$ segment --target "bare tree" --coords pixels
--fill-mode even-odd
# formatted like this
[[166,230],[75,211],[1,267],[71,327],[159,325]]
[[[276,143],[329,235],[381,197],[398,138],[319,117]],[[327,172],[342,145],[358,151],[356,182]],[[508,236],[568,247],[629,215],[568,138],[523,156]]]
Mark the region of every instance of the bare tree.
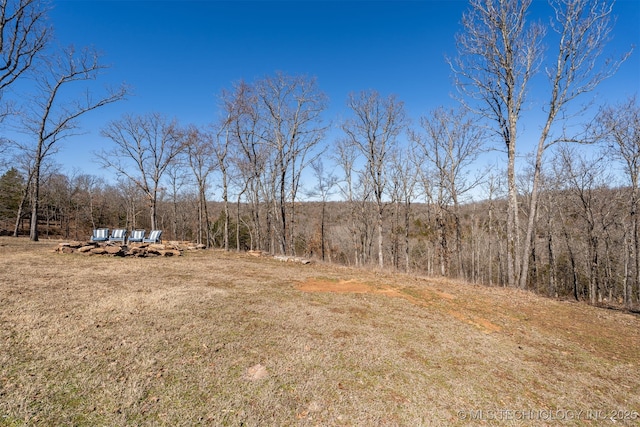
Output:
[[611,180],[613,179],[605,173],[607,166],[603,158],[599,155],[592,158],[581,155],[574,149],[562,146],[559,152],[559,174],[568,185],[571,203],[569,213],[579,217],[583,225],[579,228],[581,235],[585,236],[587,251],[586,261],[588,276],[588,297],[591,304],[602,301],[603,293],[603,285],[600,272],[602,265],[601,246],[605,237],[606,228],[612,224],[611,220],[612,212],[615,208],[615,204],[599,195]]
[[320,231],[320,236],[321,258],[324,262],[326,253],[326,234],[325,230],[326,222],[326,207],[329,197],[333,194],[332,190],[335,186],[337,182],[336,176],[332,173],[325,170],[324,162],[320,159],[315,159],[311,164],[313,174],[316,179],[316,184],[309,194],[312,197],[319,197],[321,202]]
[[[220,173],[221,177],[222,197],[224,206],[223,245],[225,251],[229,251],[229,232],[230,220],[229,197],[229,190],[231,178],[231,168],[232,166],[230,148],[230,132],[231,118],[228,114],[227,117],[213,127],[211,136],[212,142],[212,148],[215,155],[215,159],[217,163],[217,168]],[[239,223],[237,228],[239,229]]]
[[[396,209],[395,216],[397,224],[394,234],[395,239],[399,241],[399,235],[402,231],[403,242],[404,270],[408,272],[410,269],[410,235],[411,205],[416,195],[416,190],[419,179],[418,166],[412,159],[416,160],[415,147],[413,144],[405,150],[397,150],[394,154],[391,166],[391,179],[393,199]],[[396,267],[399,267],[400,249],[400,244],[396,243],[394,252]],[[399,223],[402,216],[402,224]]]
[[157,205],[163,176],[169,166],[182,151],[184,147],[183,136],[175,120],[170,121],[158,113],[151,113],[143,116],[124,115],[121,119],[110,122],[102,131],[102,135],[115,143],[114,149],[96,153],[103,166],[111,168],[126,177],[142,190],[147,198],[150,211],[150,225],[152,229],[157,229]]
[[[495,123],[495,131],[505,143],[508,158],[507,173],[509,196],[507,231],[508,282],[512,286],[526,287],[531,240],[534,230],[538,196],[538,188],[544,152],[555,141],[551,136],[552,128],[558,117],[576,97],[595,88],[602,80],[612,75],[624,59],[599,61],[611,29],[610,20],[613,2],[601,0],[549,0],[555,14],[551,26],[558,44],[555,52],[546,64],[542,42],[548,30],[539,23],[527,23],[527,12],[532,0],[471,0],[471,10],[463,16],[464,32],[457,37],[459,57],[451,63],[457,77],[457,86],[465,94],[481,102],[475,110]],[[518,233],[518,206],[515,168],[517,133],[523,104],[532,78],[543,64],[549,84],[548,98],[544,105],[545,117],[536,150],[528,222],[522,248]]]
[[34,171],[34,159],[30,156],[23,156],[16,156],[14,164],[18,165],[24,177],[24,184],[21,188],[20,200],[17,205],[16,216],[13,235],[14,237],[18,237],[22,224],[23,219],[25,218],[29,201],[29,193],[31,190]]
[[355,266],[359,265],[360,254],[357,237],[356,216],[356,208],[355,191],[354,187],[356,184],[354,174],[354,167],[358,154],[355,147],[349,143],[347,139],[337,140],[335,147],[334,159],[344,174],[343,178],[338,180],[337,184],[343,197],[349,205],[350,220],[348,226],[350,232],[351,238],[354,261]]
[[515,287],[519,266],[516,255],[520,250],[518,230],[519,226],[515,169],[517,131],[517,127],[528,84],[539,64],[542,48],[540,42],[544,34],[544,29],[539,25],[526,26],[526,12],[532,0],[471,0],[470,9],[463,17],[462,23],[464,30],[456,39],[460,56],[450,63],[456,74],[458,89],[471,98],[480,101],[480,105],[474,108],[478,113],[495,122],[495,131],[504,142],[507,150],[508,207],[507,230],[507,272],[509,284]]
[[294,209],[302,171],[311,159],[307,157],[324,135],[326,128],[322,123],[321,115],[326,107],[326,97],[318,88],[316,80],[300,76],[290,76],[277,72],[274,77],[268,77],[256,82],[256,91],[262,108],[261,118],[264,122],[264,142],[270,149],[272,157],[269,187],[274,193],[270,196],[275,206],[273,217],[278,221],[277,234],[279,250],[282,254],[295,252],[293,239],[295,215]]
[[33,66],[36,60],[43,52],[51,38],[51,30],[47,23],[47,16],[48,8],[45,2],[40,0],[1,0],[0,5],[0,123],[12,110],[12,106],[3,99],[3,92]]
[[[126,178],[118,178],[118,189],[121,197],[124,201],[126,214],[126,222],[132,229],[144,228],[139,219],[145,211],[145,196],[141,189],[134,183],[130,180]],[[91,180],[86,182],[87,190],[91,196],[96,185],[95,180]],[[92,228],[97,228],[97,225],[93,215],[91,215],[92,221]],[[93,207],[93,197],[90,197],[88,206]]]
[[20,151],[33,159],[31,186],[31,223],[30,238],[34,241],[38,241],[38,215],[41,168],[43,160],[57,151],[59,142],[79,132],[78,118],[91,111],[123,99],[126,94],[126,87],[122,86],[116,89],[107,89],[106,94],[95,99],[88,89],[82,96],[66,93],[65,89],[69,92],[74,83],[93,80],[107,67],[100,63],[100,57],[94,50],[86,49],[78,52],[72,47],[64,50],[57,54],[36,77],[37,92],[28,106],[27,111],[22,120],[25,131],[34,138],[33,143],[18,143]]
[[640,296],[640,222],[638,218],[640,205],[639,195],[640,175],[640,106],[635,95],[627,100],[613,107],[602,108],[596,120],[597,126],[596,134],[607,143],[607,155],[623,165],[630,186],[629,203],[629,215],[631,224],[632,244],[631,250],[634,261],[634,269],[633,284],[624,284],[625,305],[631,303],[630,297],[632,293],[630,287],[635,285]]
[[372,185],[377,210],[378,254],[378,266],[383,269],[383,223],[384,203],[383,198],[388,179],[387,174],[389,155],[396,144],[396,137],[405,130],[408,121],[404,111],[404,104],[393,95],[383,99],[375,90],[356,94],[350,94],[347,103],[353,114],[352,118],[344,122],[342,128],[345,133],[350,144],[353,144],[364,158],[366,163],[366,177]]
[[462,235],[460,215],[461,198],[480,183],[481,176],[469,177],[469,168],[477,159],[481,152],[486,136],[483,128],[479,126],[463,111],[456,111],[439,108],[434,111],[428,116],[421,117],[420,123],[425,134],[411,133],[411,139],[417,143],[417,147],[420,151],[420,158],[434,170],[439,188],[437,200],[439,223],[442,234],[446,233],[446,222],[444,215],[450,215],[453,219],[455,235],[455,249],[458,275],[462,276],[464,271],[462,257]]
[[204,243],[208,248],[211,244],[210,231],[210,223],[207,208],[207,198],[206,194],[209,187],[209,177],[218,164],[215,157],[214,142],[211,135],[194,127],[190,127],[186,132],[186,151],[188,163],[194,175],[198,189],[198,228],[197,239],[198,243]]
[[222,96],[223,110],[227,118],[226,124],[228,132],[224,137],[230,139],[224,143],[230,144],[228,154],[236,172],[235,176],[238,183],[236,219],[236,240],[237,250],[240,250],[240,204],[243,197],[247,197],[249,201],[251,214],[251,249],[262,248],[262,218],[260,212],[262,197],[262,179],[267,166],[268,154],[264,142],[262,125],[257,107],[258,99],[255,88],[244,81],[235,83],[231,91],[223,91]]
[[[193,177],[189,172],[187,164],[190,162],[186,157],[186,153],[183,152],[170,163],[166,170],[164,179],[166,191],[172,207],[171,226],[172,235],[177,239],[186,240],[186,235],[189,225],[189,218],[193,218],[192,214],[194,210],[187,207],[193,199],[187,190],[193,182]],[[201,197],[196,197],[196,205],[195,209],[198,218],[196,226],[196,234],[198,243],[201,243],[203,234]],[[185,136],[187,144],[189,140],[189,136]],[[196,178],[196,187],[198,186]]]

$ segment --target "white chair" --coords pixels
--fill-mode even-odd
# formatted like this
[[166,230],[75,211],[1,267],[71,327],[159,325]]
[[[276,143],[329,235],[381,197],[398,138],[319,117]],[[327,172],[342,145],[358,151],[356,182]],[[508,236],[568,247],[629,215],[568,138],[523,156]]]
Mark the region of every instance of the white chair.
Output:
[[120,242],[123,244],[125,243],[127,231],[126,229],[114,229],[111,234],[109,238],[110,243],[112,241]]
[[138,229],[140,230],[132,230],[128,240],[129,243],[135,242],[142,243],[144,239],[145,233],[146,232],[143,228],[142,230]]
[[145,243],[159,243],[161,242],[161,238],[162,230],[151,230],[151,231],[148,237],[143,239],[144,244]]
[[100,229],[95,229],[93,230],[93,234],[91,237],[91,241],[94,242],[103,242],[108,240],[109,236],[109,229],[107,228],[98,228]]

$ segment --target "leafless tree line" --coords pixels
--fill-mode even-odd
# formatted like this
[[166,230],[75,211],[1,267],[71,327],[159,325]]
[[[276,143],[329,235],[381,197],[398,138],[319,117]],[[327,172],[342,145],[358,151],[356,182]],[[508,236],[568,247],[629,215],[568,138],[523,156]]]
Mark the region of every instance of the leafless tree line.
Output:
[[[385,268],[458,278],[479,284],[509,286],[507,231],[508,190],[503,170],[477,171],[474,161],[483,147],[477,143],[485,130],[474,126],[470,116],[441,108],[420,120],[420,126],[410,133],[409,144],[396,144],[385,160],[379,183],[383,187],[380,205],[375,195],[376,188],[370,176],[370,168],[357,147],[345,138],[323,154],[334,159],[335,169],[326,170],[325,159],[317,158],[312,161],[310,184],[296,199],[285,199],[286,209],[294,209],[298,222],[289,221],[285,232],[292,241],[289,253],[355,266],[379,266],[381,252]],[[640,153],[640,107],[633,97],[622,103],[602,108],[590,128],[590,150],[573,143],[558,144],[540,176],[540,205],[534,214],[537,227],[532,239],[526,287],[550,295],[585,299],[593,303],[608,301],[637,304],[640,292],[638,262],[637,182]],[[163,228],[169,239],[192,240],[229,250],[256,249],[280,253],[276,223],[269,221],[281,206],[271,198],[280,195],[266,164],[253,159],[264,171],[251,170],[251,159],[226,131],[226,125],[209,132],[187,128],[178,133],[181,146],[154,198],[126,174],[115,187],[88,175],[65,176],[50,165],[44,174],[40,219],[45,235],[77,239],[87,238],[92,228],[103,225],[137,228]],[[25,172],[12,169],[0,177],[2,215],[6,225],[14,217],[23,190],[27,185]],[[532,188],[523,186],[518,195],[521,215],[528,221]],[[212,185],[221,190],[225,172],[227,199],[209,200]],[[520,182],[531,182],[533,166],[518,177]],[[154,200],[155,225],[148,208]],[[216,156],[214,151],[225,148],[228,156]],[[257,154],[261,144],[249,151]]]

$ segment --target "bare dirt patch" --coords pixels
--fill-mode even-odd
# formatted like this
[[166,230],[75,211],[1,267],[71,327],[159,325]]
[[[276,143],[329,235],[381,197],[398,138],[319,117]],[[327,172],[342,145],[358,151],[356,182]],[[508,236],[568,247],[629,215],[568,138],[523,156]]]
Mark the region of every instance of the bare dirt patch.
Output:
[[320,292],[343,293],[372,293],[376,290],[372,286],[352,280],[342,280],[332,281],[324,279],[320,279],[310,278],[304,282],[296,285],[296,289],[306,292]]
[[[437,301],[443,305],[456,299],[454,295],[446,292],[435,290],[421,290],[416,293],[411,287],[375,286],[359,282],[354,279],[346,280],[331,280],[315,278],[310,278],[303,282],[296,284],[295,288],[300,291],[307,292],[349,293],[358,294],[375,294],[382,295],[393,298],[402,298],[418,306],[433,307]],[[501,327],[487,319],[477,315],[470,316],[454,309],[446,309],[445,311],[453,317],[461,321],[478,328],[486,333],[499,332]]]

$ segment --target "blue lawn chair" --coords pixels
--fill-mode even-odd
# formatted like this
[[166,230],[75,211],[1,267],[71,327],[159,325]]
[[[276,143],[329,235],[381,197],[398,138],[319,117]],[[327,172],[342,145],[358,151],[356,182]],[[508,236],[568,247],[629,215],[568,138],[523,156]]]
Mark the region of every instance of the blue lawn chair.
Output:
[[111,234],[109,238],[110,243],[111,242],[121,242],[123,245],[125,242],[127,231],[126,229],[114,229]]
[[140,229],[136,230],[132,230],[127,242],[131,243],[133,242],[142,243],[144,239],[145,233],[146,231],[143,229]]
[[109,236],[109,229],[107,228],[98,228],[100,229],[95,229],[93,230],[93,234],[91,237],[91,241],[94,242],[104,242],[108,240]]
[[161,242],[161,238],[162,230],[152,230],[147,238],[144,238],[143,241],[145,243],[159,243]]

